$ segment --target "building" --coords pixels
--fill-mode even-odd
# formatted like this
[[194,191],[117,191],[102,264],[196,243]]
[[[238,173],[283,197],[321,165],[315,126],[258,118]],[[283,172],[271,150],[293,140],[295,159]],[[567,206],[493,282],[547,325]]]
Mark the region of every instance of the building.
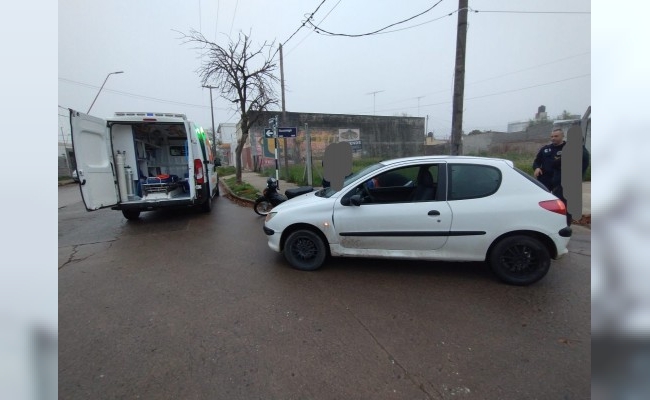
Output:
[[[346,141],[351,144],[354,157],[375,158],[385,159],[420,155],[424,155],[424,145],[423,134],[425,121],[424,117],[375,116],[359,115],[286,112],[273,112],[265,111],[250,116],[256,120],[249,132],[249,138],[242,154],[242,165],[246,168],[256,169],[274,163],[275,140],[265,137],[265,131],[269,126],[269,120],[278,115],[279,127],[296,127],[296,137],[278,139],[279,151],[284,162],[297,164],[304,163],[307,153],[307,132],[309,132],[312,163],[321,162],[327,144]],[[241,138],[241,126],[237,127],[237,135]]]
[[218,125],[216,137],[217,143],[217,148],[219,148],[221,153],[222,163],[225,165],[235,165],[234,153],[237,145],[237,124],[233,123],[221,123]]

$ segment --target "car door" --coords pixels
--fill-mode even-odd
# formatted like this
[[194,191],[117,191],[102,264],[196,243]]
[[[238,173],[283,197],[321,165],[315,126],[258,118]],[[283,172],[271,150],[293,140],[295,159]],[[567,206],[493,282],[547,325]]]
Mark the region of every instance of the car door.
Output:
[[514,210],[517,206],[515,197],[506,198],[496,195],[502,183],[502,172],[494,166],[478,164],[449,163],[448,168],[448,203],[453,211],[454,218],[450,234],[450,240],[447,246],[450,251],[460,251],[484,255],[493,238],[500,233],[512,220]]
[[107,129],[107,122],[102,119],[75,111],[70,109],[72,142],[83,201],[87,210],[91,211],[112,206],[118,203],[119,198],[110,140]]
[[[411,197],[416,188],[415,177],[420,166],[432,171],[438,184],[444,185],[444,163],[419,165],[397,168],[377,175],[377,179],[370,179],[347,192],[335,204],[333,212],[334,225],[342,251],[351,254],[363,253],[382,255],[386,250],[408,252],[437,250],[445,246],[452,221],[452,212],[447,202],[434,195],[432,199],[415,201]],[[372,199],[357,206],[350,204],[346,200],[355,193],[365,191],[361,185],[373,186],[372,190],[367,191]],[[371,182],[382,182],[381,176],[392,175],[392,186],[376,188]],[[377,196],[372,195],[373,189],[378,191]],[[401,175],[404,179],[394,179]]]

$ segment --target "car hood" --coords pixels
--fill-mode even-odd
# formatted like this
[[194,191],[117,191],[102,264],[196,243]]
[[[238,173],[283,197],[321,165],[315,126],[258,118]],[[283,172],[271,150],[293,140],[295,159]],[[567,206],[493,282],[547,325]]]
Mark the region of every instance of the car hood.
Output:
[[329,199],[317,196],[316,195],[317,191],[313,191],[288,200],[275,207],[273,211],[282,211],[290,207],[290,208],[297,207],[301,208],[313,204],[317,204],[325,200],[329,200]]

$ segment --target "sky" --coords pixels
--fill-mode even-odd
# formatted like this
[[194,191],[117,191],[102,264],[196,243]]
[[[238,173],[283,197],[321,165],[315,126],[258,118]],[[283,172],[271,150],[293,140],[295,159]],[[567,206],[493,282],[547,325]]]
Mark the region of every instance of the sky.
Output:
[[[290,0],[278,1],[250,0],[134,1],[124,0],[102,1],[59,0],[58,21],[58,100],[61,114],[66,116],[66,107],[86,113],[109,72],[125,71],[109,76],[90,113],[107,119],[116,111],[152,111],[181,112],[208,129],[212,125],[209,89],[202,88],[198,70],[205,57],[192,45],[183,43],[180,37],[194,29],[224,47],[242,32],[250,36],[254,44],[283,44],[286,111],[294,112],[377,115],[404,115],[424,117],[429,131],[441,138],[450,134],[458,17],[456,0],[365,1],[353,0]],[[555,0],[528,2],[509,0],[470,0],[469,5],[467,38],[463,129],[466,133],[475,129],[505,131],[509,122],[533,119],[540,105],[545,105],[550,118],[556,117],[565,110],[582,115],[591,102],[591,5],[589,0]],[[232,103],[219,97],[214,90],[214,124],[238,122]],[[369,33],[424,13],[420,16],[390,27],[378,34],[355,37],[318,34],[308,25],[300,28],[313,12],[312,23],[329,32],[351,35]],[[66,118],[62,117],[60,130],[68,131]],[[275,59],[280,77],[279,54]]]

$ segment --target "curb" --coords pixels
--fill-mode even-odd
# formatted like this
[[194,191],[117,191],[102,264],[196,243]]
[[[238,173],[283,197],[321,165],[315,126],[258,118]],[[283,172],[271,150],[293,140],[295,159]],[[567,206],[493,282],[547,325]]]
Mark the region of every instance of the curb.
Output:
[[256,201],[252,200],[238,196],[232,192],[232,191],[228,185],[223,181],[223,178],[219,178],[219,183],[226,193],[225,192],[225,197],[230,199],[238,203],[241,205],[246,207],[253,206],[255,202]]

